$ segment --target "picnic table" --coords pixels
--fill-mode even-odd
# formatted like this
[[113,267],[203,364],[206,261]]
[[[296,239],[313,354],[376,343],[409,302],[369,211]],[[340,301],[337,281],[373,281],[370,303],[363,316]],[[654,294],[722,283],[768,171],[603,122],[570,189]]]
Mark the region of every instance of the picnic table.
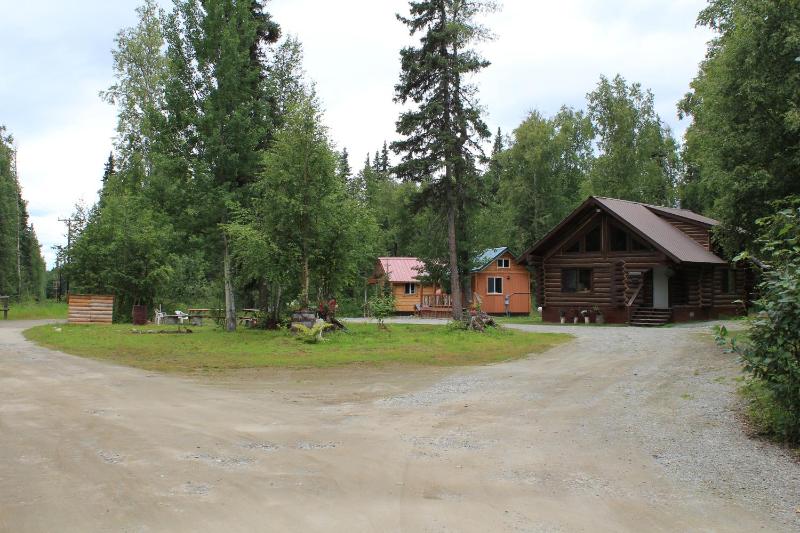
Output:
[[[192,308],[187,310],[189,319],[192,325],[201,326],[204,318],[213,319],[218,322],[224,321],[225,317],[225,309]],[[257,316],[260,310],[252,308],[244,308],[237,316],[237,320],[239,324],[251,327],[255,326],[258,322]]]

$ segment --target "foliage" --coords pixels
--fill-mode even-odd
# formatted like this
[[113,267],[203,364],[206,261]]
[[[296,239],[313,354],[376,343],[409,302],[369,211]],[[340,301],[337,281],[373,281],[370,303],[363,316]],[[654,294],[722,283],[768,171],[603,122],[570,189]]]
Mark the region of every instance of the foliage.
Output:
[[384,321],[394,314],[395,306],[395,297],[390,293],[388,294],[378,294],[369,299],[369,308],[371,316],[377,319],[379,328],[385,329],[386,327]]
[[737,338],[731,338],[724,326],[718,329],[718,338],[721,343],[729,342],[732,350],[739,354],[743,361],[745,370],[767,391],[761,397],[770,399],[774,403],[773,430],[778,437],[794,443],[800,442],[800,198],[794,198],[780,204],[785,207],[773,215],[757,221],[762,233],[756,242],[763,257],[771,267],[763,273],[763,280],[759,286],[761,295],[756,304],[760,309],[759,314],[750,320],[746,342],[737,342]]
[[107,196],[103,207],[94,209],[81,236],[72,248],[70,262],[66,269],[67,275],[74,280],[71,286],[71,292],[115,294],[115,315],[119,321],[129,317],[133,305],[152,305],[173,274],[172,260],[168,238],[171,233],[169,221],[157,212],[151,209],[140,196],[111,194]]
[[800,192],[800,64],[797,59],[800,48],[800,3],[783,0],[710,0],[708,6],[699,14],[698,23],[715,31],[717,35],[709,44],[707,55],[679,108],[682,115],[690,116],[692,120],[685,137],[686,178],[681,188],[681,201],[686,207],[711,214],[722,222],[717,238],[731,256],[752,245],[758,231],[757,219],[770,214],[770,202]]
[[611,80],[602,76],[595,90],[588,95],[588,114],[596,134],[599,153],[588,176],[586,189],[592,194],[668,206],[674,205],[674,188],[680,171],[677,153],[677,145],[670,132],[655,112],[653,92],[643,91],[639,83],[628,84],[622,76],[618,75]]
[[557,115],[547,119],[537,112],[532,112],[514,132],[511,146],[496,156],[500,175],[499,195],[503,206],[495,211],[500,213],[507,212],[510,223],[506,225],[514,230],[502,241],[520,251],[539,239],[584,199],[581,195],[581,186],[592,165],[592,125],[584,113],[563,107]]
[[316,344],[324,340],[324,334],[326,330],[335,328],[335,325],[322,321],[318,321],[311,329],[299,323],[293,325],[293,327],[297,336],[297,339],[308,344]]
[[16,151],[13,145],[13,138],[7,134],[4,127],[0,125],[0,295],[13,296],[18,301],[44,298],[46,278],[45,267],[37,237],[33,227],[29,222],[26,203],[23,198],[14,162],[16,157]]
[[[570,335],[520,332],[504,330],[478,336],[467,332],[452,332],[441,326],[396,325],[389,331],[380,331],[370,324],[347,324],[349,335],[331,335],[326,342],[319,344],[298,343],[286,330],[270,331],[242,329],[233,334],[226,334],[216,327],[193,328],[193,335],[133,335],[129,325],[102,326],[64,325],[59,330],[49,325],[32,328],[24,332],[27,338],[48,347],[73,354],[154,371],[179,372],[208,372],[236,369],[275,367],[301,368],[312,367],[321,368],[357,364],[392,364],[438,366],[479,365],[516,359],[544,351],[570,339]],[[153,329],[175,329],[174,326]]]

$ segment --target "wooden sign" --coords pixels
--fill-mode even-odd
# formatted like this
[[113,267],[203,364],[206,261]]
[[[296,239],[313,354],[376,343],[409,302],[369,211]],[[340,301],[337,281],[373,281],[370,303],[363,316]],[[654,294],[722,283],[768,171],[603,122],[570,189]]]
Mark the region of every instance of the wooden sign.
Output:
[[70,294],[68,301],[69,312],[68,317],[68,322],[75,324],[111,324],[113,316],[114,296],[102,295],[80,295]]

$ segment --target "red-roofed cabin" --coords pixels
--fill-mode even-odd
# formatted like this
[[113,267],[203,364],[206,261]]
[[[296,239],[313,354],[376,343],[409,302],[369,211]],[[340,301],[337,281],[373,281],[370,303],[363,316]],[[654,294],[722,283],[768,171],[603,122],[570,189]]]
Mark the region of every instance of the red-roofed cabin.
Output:
[[415,257],[381,257],[377,261],[375,271],[368,283],[375,284],[387,281],[391,284],[395,302],[395,312],[400,313],[419,313],[423,307],[431,307],[438,301],[441,307],[449,306],[449,299],[446,295],[442,295],[442,291],[433,284],[420,282],[420,278],[426,275],[424,263]]
[[719,222],[690,211],[601,197],[590,197],[519,259],[535,269],[536,302],[543,308],[542,320],[556,322],[563,318],[570,322],[586,313],[593,319],[600,310],[606,322],[628,323],[632,325],[658,325],[671,321],[715,318],[722,314],[730,315],[742,313],[752,285],[752,279],[747,270],[724,260],[714,253],[710,236],[711,229]]

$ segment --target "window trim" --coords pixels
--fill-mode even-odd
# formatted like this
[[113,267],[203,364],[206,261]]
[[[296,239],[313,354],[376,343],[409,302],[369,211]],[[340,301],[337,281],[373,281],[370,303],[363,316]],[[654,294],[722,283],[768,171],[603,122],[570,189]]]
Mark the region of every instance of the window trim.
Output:
[[409,296],[415,295],[416,293],[416,288],[417,284],[415,283],[410,283],[408,282],[404,284],[404,295]]
[[497,268],[502,269],[508,269],[511,267],[510,263],[510,259],[506,258],[500,258],[498,259],[497,260]]
[[[503,295],[503,278],[499,276],[488,276],[487,279],[487,295]],[[496,291],[497,287],[497,280],[500,280],[500,292]]]

